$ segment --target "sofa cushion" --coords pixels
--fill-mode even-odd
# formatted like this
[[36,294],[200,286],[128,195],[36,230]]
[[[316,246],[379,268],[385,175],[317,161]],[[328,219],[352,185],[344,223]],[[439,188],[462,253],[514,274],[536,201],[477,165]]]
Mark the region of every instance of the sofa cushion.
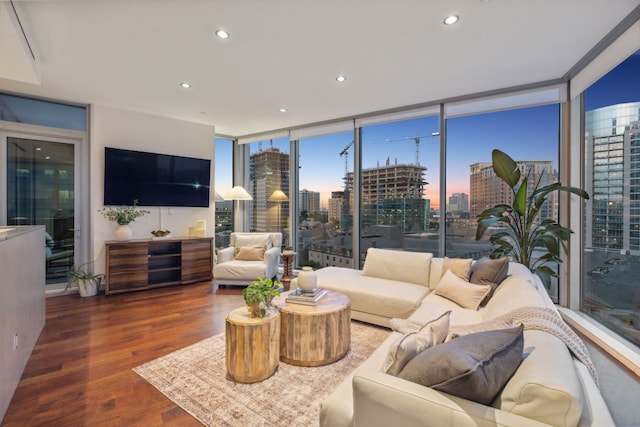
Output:
[[474,284],[491,286],[491,290],[481,303],[480,306],[485,306],[493,294],[496,288],[507,276],[509,268],[508,259],[506,256],[498,259],[491,259],[487,257],[483,257],[472,264],[471,268],[469,281]]
[[475,333],[426,349],[409,361],[398,376],[405,379],[457,396],[488,405],[492,402],[521,363],[523,351],[523,326],[513,328]]
[[408,361],[427,348],[443,343],[448,334],[450,310],[439,317],[429,322],[417,331],[406,334],[401,337],[389,347],[388,354],[382,369],[386,373],[397,376],[404,367]]
[[369,248],[367,254],[363,268],[362,273],[365,276],[391,280],[398,282],[404,282],[416,284],[427,287],[429,284],[429,275],[432,253],[425,253]]
[[390,318],[407,318],[418,308],[429,291],[427,287],[405,282],[364,276],[361,271],[342,267],[327,267],[316,270],[317,286],[343,293],[351,300],[351,310],[366,313],[372,313],[378,316]]
[[548,306],[547,302],[540,292],[546,292],[544,289],[538,290],[534,282],[532,274],[525,266],[515,263],[510,263],[509,272],[508,276],[495,290],[494,294],[485,306],[479,310],[482,314],[483,320],[488,320],[499,316],[505,314],[518,307],[533,306],[544,307]]
[[436,294],[442,296],[455,302],[464,308],[476,310],[484,299],[491,289],[491,285],[475,285],[470,283],[454,274],[452,270],[447,270],[442,277],[435,291]]
[[264,255],[266,250],[264,246],[257,247],[236,247],[235,250],[234,260],[251,261],[260,261],[264,260]]
[[[516,414],[555,426],[576,426],[581,416],[584,403],[584,399],[581,383],[575,368],[573,360],[565,344],[559,339],[545,331],[537,330],[526,330],[524,334],[524,358],[521,365],[508,382],[492,406]],[[464,338],[460,337],[450,342]]]
[[238,280],[245,279],[250,276],[253,279],[247,280],[247,285],[253,280],[260,277],[267,277],[266,272],[267,264],[265,264],[264,260],[256,261],[240,261],[235,259],[224,263],[217,264],[215,268],[215,278],[217,282],[224,283],[224,280]]
[[441,277],[444,276],[447,271],[451,271],[457,276],[466,281],[470,280],[469,279],[471,266],[473,261],[472,259],[452,258],[445,257],[443,263],[441,273]]

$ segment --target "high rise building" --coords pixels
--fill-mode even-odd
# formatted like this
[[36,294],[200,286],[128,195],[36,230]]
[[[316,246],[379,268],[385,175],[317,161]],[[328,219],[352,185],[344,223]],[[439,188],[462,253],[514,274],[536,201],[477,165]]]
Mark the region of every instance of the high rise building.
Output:
[[448,212],[459,215],[463,213],[469,213],[469,195],[465,193],[452,193],[449,199],[448,208]]
[[[470,218],[475,218],[486,209],[499,204],[513,204],[513,192],[500,178],[496,176],[491,163],[480,162],[470,165]],[[543,187],[556,181],[556,174],[552,161],[523,160],[516,162],[522,177],[528,176],[528,195],[532,192],[534,184],[539,183],[539,187]],[[557,193],[549,193],[547,200],[540,211],[540,221],[549,218],[557,219]]]
[[585,227],[585,246],[591,248],[640,255],[640,102],[613,105],[588,111],[585,118],[585,189],[590,195],[590,199],[586,201],[585,221],[592,226]]
[[299,212],[307,211],[309,215],[320,212],[320,193],[304,189],[299,192]]
[[281,152],[278,148],[272,146],[265,150],[261,150],[251,155],[249,164],[250,186],[249,191],[253,198],[251,204],[251,231],[261,232],[274,231],[282,231],[288,222],[289,202],[273,202],[268,200],[274,191],[281,190],[289,196],[289,154]]
[[345,195],[344,191],[333,191],[329,200],[328,213],[328,221],[331,222],[336,221],[339,225],[341,222],[342,209]]

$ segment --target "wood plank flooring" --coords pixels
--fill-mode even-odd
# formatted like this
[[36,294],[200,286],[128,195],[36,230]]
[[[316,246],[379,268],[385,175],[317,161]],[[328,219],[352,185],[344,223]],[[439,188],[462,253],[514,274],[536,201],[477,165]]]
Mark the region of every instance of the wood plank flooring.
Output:
[[77,295],[48,298],[46,304],[46,325],[34,350],[3,421],[2,426],[196,426],[201,424],[132,371],[134,367],[224,331],[224,319],[229,311],[244,304],[239,286],[215,289],[211,282],[199,284],[166,288],[116,295],[81,298]]

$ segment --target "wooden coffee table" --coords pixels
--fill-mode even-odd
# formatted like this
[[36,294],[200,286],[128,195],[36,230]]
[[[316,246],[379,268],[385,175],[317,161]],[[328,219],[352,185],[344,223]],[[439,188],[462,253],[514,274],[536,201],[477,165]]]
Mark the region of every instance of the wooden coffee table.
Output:
[[332,363],[344,357],[350,346],[350,327],[351,323],[350,302],[346,296],[334,291],[328,291],[327,295],[315,306],[287,303],[285,298],[290,292],[285,292],[279,297],[274,298],[272,304],[280,310],[281,324],[280,349],[280,360],[287,363],[300,366],[318,366]]

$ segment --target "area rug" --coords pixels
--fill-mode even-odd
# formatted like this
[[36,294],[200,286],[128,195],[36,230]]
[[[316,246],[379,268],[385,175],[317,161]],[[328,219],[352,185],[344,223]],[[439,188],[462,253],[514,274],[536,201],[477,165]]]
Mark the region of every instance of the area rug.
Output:
[[381,343],[390,334],[389,330],[353,321],[351,325],[351,348],[344,358],[332,364],[318,367],[299,367],[280,362],[278,369],[273,376],[259,383],[249,384],[236,383],[226,378],[224,333],[217,335],[134,368],[137,373],[173,401],[205,425],[210,426],[318,426],[320,404],[335,388],[345,378],[359,366]]

